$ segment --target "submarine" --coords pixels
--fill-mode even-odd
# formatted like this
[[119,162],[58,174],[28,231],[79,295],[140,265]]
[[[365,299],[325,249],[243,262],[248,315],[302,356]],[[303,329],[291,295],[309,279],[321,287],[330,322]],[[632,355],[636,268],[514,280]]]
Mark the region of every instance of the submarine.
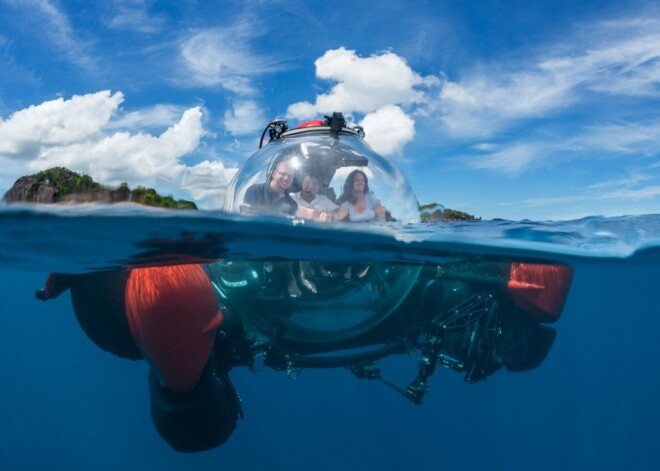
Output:
[[[89,338],[101,349],[129,360],[147,360],[151,418],[158,433],[175,451],[198,452],[216,448],[228,440],[243,415],[243,404],[229,377],[234,368],[246,368],[255,373],[269,367],[294,379],[305,369],[345,368],[358,379],[379,381],[415,405],[420,405],[430,389],[430,378],[441,368],[461,374],[468,383],[480,382],[499,371],[522,372],[538,368],[550,352],[557,333],[551,325],[559,319],[570,288],[573,270],[569,265],[541,260],[517,260],[496,256],[446,256],[443,262],[411,264],[376,261],[358,255],[350,262],[323,259],[323,255],[302,253],[300,260],[275,259],[253,260],[220,259],[166,266],[145,264],[117,270],[77,274],[52,273],[35,296],[43,302],[70,291],[75,317]],[[327,224],[334,230],[358,230],[374,225],[419,224],[419,206],[413,190],[400,170],[366,143],[364,129],[348,123],[340,112],[290,128],[284,119],[274,119],[262,131],[258,150],[245,162],[228,186],[224,211],[233,214],[287,218],[293,231],[300,223]],[[410,382],[398,385],[384,377],[377,363],[395,354],[411,358]],[[313,193],[312,202],[322,198],[324,206],[316,207],[293,196]],[[371,207],[373,218],[359,216]]]

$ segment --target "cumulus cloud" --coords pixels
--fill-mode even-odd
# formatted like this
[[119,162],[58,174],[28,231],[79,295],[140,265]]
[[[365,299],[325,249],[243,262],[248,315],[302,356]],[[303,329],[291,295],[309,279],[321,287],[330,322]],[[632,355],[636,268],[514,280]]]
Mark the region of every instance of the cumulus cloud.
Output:
[[227,130],[236,136],[252,134],[263,129],[267,120],[264,114],[262,107],[256,102],[252,100],[239,100],[234,103],[231,109],[226,111],[224,117],[224,124]]
[[320,114],[327,114],[337,110],[346,113],[356,112],[366,114],[388,105],[408,105],[424,101],[424,93],[422,88],[439,84],[438,79],[434,77],[423,77],[413,71],[403,58],[391,52],[387,52],[364,58],[357,55],[355,51],[342,48],[327,51],[324,55],[315,61],[316,73],[318,78],[331,82],[337,82],[327,94],[318,95],[314,103],[306,102],[295,103],[288,107],[287,115],[293,118],[303,119]]
[[238,169],[234,168],[227,168],[221,161],[212,161],[205,160],[191,167],[186,167],[182,173],[181,182],[182,186],[188,191],[201,209],[218,209],[223,207],[227,188],[231,179]]
[[[63,166],[89,175],[104,184],[115,185],[125,181],[132,186],[140,185],[151,186],[171,192],[188,192],[203,207],[219,203],[223,198],[226,185],[236,171],[216,162],[204,161],[194,165],[186,165],[181,158],[194,152],[205,133],[202,123],[202,108],[196,107],[185,110],[178,119],[159,135],[121,130],[109,132],[111,119],[124,99],[122,94],[105,91],[96,93],[49,101],[18,111],[5,120],[0,121],[0,161],[13,164],[12,175],[38,171],[55,166]],[[24,168],[23,172],[16,172],[16,167]],[[10,176],[5,174],[3,180]]]
[[292,104],[288,107],[287,114],[290,118],[304,119],[337,111],[347,114],[358,113],[364,116],[360,123],[365,129],[367,140],[376,151],[385,154],[395,154],[401,152],[406,143],[413,139],[415,132],[415,121],[405,109],[411,109],[423,106],[427,99],[428,90],[438,86],[440,82],[437,77],[430,76],[424,77],[415,72],[403,58],[391,52],[386,52],[366,57],[359,57],[355,51],[341,47],[327,52],[315,61],[316,77],[329,82],[335,82],[329,93],[317,95],[314,103],[305,101]]
[[106,125],[123,100],[123,95],[119,92],[111,94],[108,90],[96,93],[80,96],[74,96],[68,100],[61,98],[30,107],[16,112],[6,120],[0,120],[0,154],[6,154],[13,155],[20,159],[34,159],[42,149],[52,146],[62,146],[86,140],[98,134],[102,127]]
[[405,113],[400,107],[392,105],[388,105],[366,115],[360,124],[364,129],[366,135],[365,139],[375,151],[385,155],[396,154],[401,152],[406,143],[410,142],[414,138],[415,132],[415,121]]

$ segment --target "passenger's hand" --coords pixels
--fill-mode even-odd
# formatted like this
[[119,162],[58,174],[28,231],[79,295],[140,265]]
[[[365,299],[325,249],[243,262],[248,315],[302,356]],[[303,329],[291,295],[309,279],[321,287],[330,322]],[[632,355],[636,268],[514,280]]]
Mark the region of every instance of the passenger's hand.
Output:
[[321,212],[319,216],[319,221],[326,222],[331,222],[333,219],[333,217],[331,213],[325,212]]

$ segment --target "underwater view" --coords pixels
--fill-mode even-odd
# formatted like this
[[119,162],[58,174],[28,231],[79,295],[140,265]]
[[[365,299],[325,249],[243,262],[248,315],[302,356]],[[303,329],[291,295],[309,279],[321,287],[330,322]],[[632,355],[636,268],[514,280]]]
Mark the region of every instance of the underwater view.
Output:
[[[13,206],[0,210],[0,307],[6,332],[0,365],[2,378],[0,456],[4,469],[96,469],[137,468],[182,469],[217,466],[246,469],[518,469],[653,469],[658,462],[657,437],[660,354],[657,288],[660,277],[660,215],[613,218],[595,217],[563,222],[515,222],[500,220],[465,223],[409,224],[388,223],[351,229],[342,226],[263,216],[251,218],[208,212],[188,213],[132,207],[84,206],[73,207]],[[419,406],[385,382],[404,388],[419,374],[420,354],[393,351],[375,361],[384,381],[366,379],[349,367],[309,363],[289,371],[238,364],[229,373],[243,413],[232,436],[221,447],[195,454],[175,452],[157,433],[151,419],[147,362],[127,360],[102,350],[80,328],[68,293],[44,302],[35,297],[50,272],[83,275],[122,269],[185,263],[212,266],[220,259],[224,293],[235,298],[238,284],[228,281],[241,263],[259,270],[298,260],[336,272],[345,287],[345,267],[355,264],[355,281],[368,266],[364,281],[389,304],[388,296],[406,296],[397,286],[452,266],[507,262],[559,265],[572,268],[572,280],[559,318],[548,324],[557,334],[540,364],[521,372],[510,366],[471,384],[468,375],[446,362],[428,377],[428,390]],[[341,290],[316,273],[317,294],[304,289],[298,303],[308,302],[310,311],[331,303],[351,305],[350,296],[335,301]],[[316,326],[301,320],[296,327],[322,336],[345,332],[346,324]],[[284,294],[260,301],[256,293],[244,303],[258,303],[266,310],[287,298]],[[387,290],[375,281],[377,273]]]

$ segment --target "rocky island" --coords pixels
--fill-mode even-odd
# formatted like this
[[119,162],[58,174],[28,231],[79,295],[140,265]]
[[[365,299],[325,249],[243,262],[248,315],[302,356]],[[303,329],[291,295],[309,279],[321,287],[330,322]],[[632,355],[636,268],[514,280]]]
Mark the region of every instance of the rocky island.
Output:
[[119,187],[115,189],[104,186],[95,181],[89,175],[82,175],[62,167],[55,167],[32,175],[20,177],[5,194],[3,199],[8,203],[39,203],[43,204],[60,203],[87,203],[91,202],[111,204],[112,203],[129,202],[171,209],[197,209],[196,203],[185,200],[176,200],[170,196],[161,196],[152,188],[147,188],[139,186],[131,190],[126,183],[122,183]]
[[437,203],[429,203],[431,204],[419,205],[419,209],[421,217],[421,222],[428,223],[458,221],[478,221],[482,218],[477,218],[471,214],[447,208]]

